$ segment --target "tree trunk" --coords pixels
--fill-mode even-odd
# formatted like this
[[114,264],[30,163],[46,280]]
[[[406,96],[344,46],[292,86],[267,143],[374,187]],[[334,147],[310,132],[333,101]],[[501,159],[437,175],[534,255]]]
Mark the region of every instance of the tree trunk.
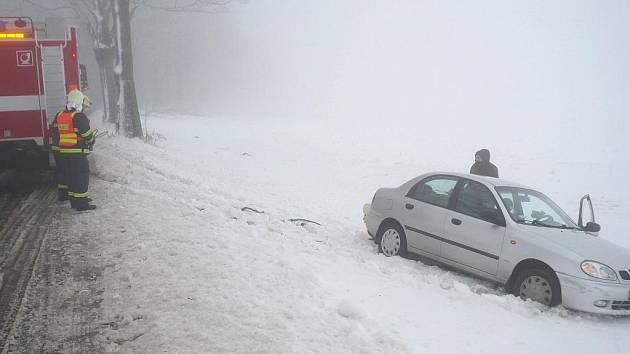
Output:
[[116,51],[114,46],[113,19],[112,3],[108,0],[96,0],[94,10],[96,20],[94,38],[94,52],[99,68],[99,74],[101,80],[105,121],[113,123],[116,123],[117,119],[116,110],[117,112],[118,90],[118,84],[114,70],[114,64],[116,60]]
[[119,128],[126,137],[142,137],[143,135],[137,100],[133,75],[133,60],[131,34],[130,0],[115,0],[114,5],[114,30],[116,41],[117,54],[115,72],[118,79],[119,92],[117,106],[117,111]]
[[99,71],[102,87],[103,100],[105,121],[115,123],[117,118],[115,113],[117,109],[118,85],[114,71],[115,48],[94,48],[95,56],[99,67]]

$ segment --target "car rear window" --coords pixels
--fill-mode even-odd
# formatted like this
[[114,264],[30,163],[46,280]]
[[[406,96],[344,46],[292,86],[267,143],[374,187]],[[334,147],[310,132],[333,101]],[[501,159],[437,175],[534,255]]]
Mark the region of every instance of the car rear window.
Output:
[[457,180],[443,177],[435,177],[428,180],[424,180],[414,186],[408,194],[408,197],[421,201],[446,208],[451,194],[457,183]]

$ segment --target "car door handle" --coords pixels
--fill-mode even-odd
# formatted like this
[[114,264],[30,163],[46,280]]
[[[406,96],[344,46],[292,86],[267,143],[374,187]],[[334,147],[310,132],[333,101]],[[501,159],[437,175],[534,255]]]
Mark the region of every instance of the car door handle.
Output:
[[406,208],[410,210],[413,209],[414,209],[414,205],[412,204],[407,203],[405,206]]
[[461,225],[462,223],[462,221],[458,219],[454,218],[452,218],[451,221],[452,224],[457,225]]

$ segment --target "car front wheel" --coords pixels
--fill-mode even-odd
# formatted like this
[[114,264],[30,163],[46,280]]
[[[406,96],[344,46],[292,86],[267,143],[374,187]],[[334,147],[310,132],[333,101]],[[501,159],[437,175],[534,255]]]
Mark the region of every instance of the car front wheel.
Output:
[[554,274],[547,270],[541,269],[529,269],[524,271],[519,275],[514,283],[513,294],[523,299],[529,299],[551,307],[559,305],[561,301],[561,294],[559,282]]
[[401,228],[397,224],[390,223],[381,228],[380,235],[378,235],[379,239],[379,246],[380,250],[384,255],[388,257],[398,255],[404,256],[406,253],[406,241],[405,236]]

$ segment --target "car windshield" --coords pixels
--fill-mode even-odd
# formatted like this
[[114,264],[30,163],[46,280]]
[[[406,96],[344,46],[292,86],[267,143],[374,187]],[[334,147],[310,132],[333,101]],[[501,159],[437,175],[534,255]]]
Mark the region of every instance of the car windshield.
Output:
[[500,196],[504,205],[508,211],[508,213],[513,220],[519,223],[537,226],[559,228],[580,229],[564,211],[549,198],[542,193],[529,189],[513,187],[496,187],[495,189]]

